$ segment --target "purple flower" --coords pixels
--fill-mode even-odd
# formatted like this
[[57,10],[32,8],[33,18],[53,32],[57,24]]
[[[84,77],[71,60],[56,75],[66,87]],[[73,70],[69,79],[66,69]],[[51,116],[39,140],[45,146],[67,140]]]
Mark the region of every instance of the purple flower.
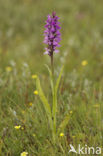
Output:
[[58,21],[59,17],[55,15],[57,14],[54,12],[53,11],[52,16],[48,15],[47,18],[45,27],[44,36],[45,36],[44,39],[44,43],[48,45],[46,49],[45,47],[45,53],[43,54],[49,54],[47,55],[52,56],[54,51],[56,53],[57,53],[60,51],[56,48],[61,46],[59,44],[59,43],[61,39],[61,34],[59,30],[60,30],[60,26],[59,25],[60,23]]

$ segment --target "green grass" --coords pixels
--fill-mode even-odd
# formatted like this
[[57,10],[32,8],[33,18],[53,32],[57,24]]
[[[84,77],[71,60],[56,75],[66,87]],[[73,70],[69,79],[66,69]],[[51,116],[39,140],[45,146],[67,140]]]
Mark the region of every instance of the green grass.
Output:
[[[102,135],[103,137],[103,57],[103,0],[89,0],[50,0],[46,1],[42,0],[1,0],[0,3],[0,156],[19,156],[23,151],[27,151],[29,156],[68,156],[69,144],[73,144],[76,148],[80,143],[82,147],[86,144],[89,146],[103,146]],[[36,88],[35,80],[31,78],[32,74],[38,74],[40,77],[42,87],[50,104],[52,100],[50,87],[49,76],[44,64],[50,65],[50,57],[43,55],[44,49],[43,40],[44,22],[48,13],[51,13],[54,9],[60,18],[62,38],[60,50],[60,53],[54,56],[55,70],[55,76],[57,76],[62,65],[65,66],[63,75],[59,89],[58,96],[57,125],[58,127],[66,114],[70,114],[70,119],[64,132],[64,137],[59,137],[55,147],[52,143],[51,131],[43,105],[38,96],[34,95],[33,92]],[[89,63],[85,66],[82,66],[81,63],[84,59]],[[5,70],[9,66],[13,69],[9,73]],[[15,125],[21,125],[20,129],[15,129]],[[30,102],[32,102],[32,106],[28,106]]]

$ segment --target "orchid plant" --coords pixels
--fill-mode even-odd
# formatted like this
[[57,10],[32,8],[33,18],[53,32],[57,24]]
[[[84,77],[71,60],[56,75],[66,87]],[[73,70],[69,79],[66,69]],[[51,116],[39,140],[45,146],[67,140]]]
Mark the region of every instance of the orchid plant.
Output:
[[45,53],[43,54],[48,54],[50,56],[51,60],[51,69],[46,65],[47,68],[49,72],[50,78],[51,87],[52,91],[52,108],[51,108],[49,103],[48,102],[47,98],[46,98],[42,89],[40,83],[39,77],[37,77],[36,81],[37,91],[38,89],[38,94],[44,106],[46,114],[47,114],[48,119],[52,134],[53,143],[55,143],[58,136],[60,132],[63,132],[65,127],[66,127],[67,123],[68,123],[69,117],[68,115],[65,116],[63,121],[61,123],[59,127],[57,129],[57,119],[56,115],[57,109],[57,93],[59,86],[63,71],[63,68],[65,67],[62,67],[59,75],[56,82],[54,80],[54,74],[53,57],[54,53],[58,53],[60,51],[56,48],[60,47],[59,43],[61,39],[60,26],[59,27],[60,23],[58,21],[59,17],[58,16],[57,17],[55,12],[53,12],[51,16],[49,15],[48,14],[45,27],[44,36],[44,43],[48,46],[45,49]]

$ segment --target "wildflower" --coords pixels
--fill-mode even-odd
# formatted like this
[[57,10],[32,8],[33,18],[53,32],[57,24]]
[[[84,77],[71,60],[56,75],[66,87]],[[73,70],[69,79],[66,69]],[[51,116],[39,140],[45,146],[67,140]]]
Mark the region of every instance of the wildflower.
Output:
[[21,128],[20,124],[19,126],[16,126],[13,128],[17,129],[17,130]]
[[36,89],[34,92],[35,95],[38,95],[38,91]]
[[25,114],[25,112],[26,111],[22,110],[22,114]]
[[12,69],[9,65],[8,67],[7,65],[6,70],[8,72],[12,71]]
[[99,108],[101,106],[98,104],[93,105],[94,108]]
[[22,152],[20,156],[27,156],[28,154],[28,152]]
[[34,133],[33,136],[34,137],[37,135]]
[[37,75],[32,75],[32,79],[36,79],[37,77]]
[[44,43],[48,45],[48,47],[44,49],[46,50],[44,54],[49,54],[47,55],[52,56],[54,51],[56,53],[57,53],[60,51],[55,48],[60,47],[59,43],[61,39],[61,33],[59,31],[60,27],[59,25],[60,23],[58,21],[59,17],[55,15],[57,14],[54,12],[53,11],[52,16],[48,15],[47,18],[45,27],[46,29],[44,32],[44,37],[45,35],[44,39]]
[[83,60],[81,63],[82,66],[85,66],[89,63],[85,60]]
[[33,103],[31,102],[30,101],[29,106],[32,106]]
[[64,135],[64,133],[60,133],[60,137],[63,137]]
[[21,127],[22,130],[24,130],[24,127]]
[[74,112],[71,111],[68,113],[72,114]]

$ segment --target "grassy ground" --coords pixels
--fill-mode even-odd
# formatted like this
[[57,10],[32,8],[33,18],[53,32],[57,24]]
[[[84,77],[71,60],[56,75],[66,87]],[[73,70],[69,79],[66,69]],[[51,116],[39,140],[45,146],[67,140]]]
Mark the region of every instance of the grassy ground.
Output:
[[[103,146],[102,135],[103,137],[103,57],[103,0],[89,0],[50,0],[46,1],[42,0],[0,0],[0,156],[19,156],[23,151],[27,151],[29,156],[68,156],[69,144],[73,144],[76,148],[80,143],[83,147],[86,143],[89,146]],[[45,68],[44,64],[50,65],[50,61],[49,56],[43,56],[44,49],[43,40],[44,22],[48,13],[51,13],[54,9],[60,18],[62,29],[61,28],[62,37],[60,53],[55,55],[55,75],[57,75],[61,67],[64,63],[65,67],[61,83],[58,94],[58,108],[57,112],[58,126],[67,112],[70,116],[70,119],[64,132],[64,136],[58,138],[58,143],[54,146],[52,145],[51,136],[51,132],[49,128],[47,117],[42,104],[38,96],[34,95],[33,92],[36,89],[35,82],[32,78],[32,74],[38,74],[40,77],[43,90],[51,103],[51,95],[50,86],[47,69]],[[83,60],[85,60],[87,64],[83,66]],[[17,130],[15,126],[20,126]]]

